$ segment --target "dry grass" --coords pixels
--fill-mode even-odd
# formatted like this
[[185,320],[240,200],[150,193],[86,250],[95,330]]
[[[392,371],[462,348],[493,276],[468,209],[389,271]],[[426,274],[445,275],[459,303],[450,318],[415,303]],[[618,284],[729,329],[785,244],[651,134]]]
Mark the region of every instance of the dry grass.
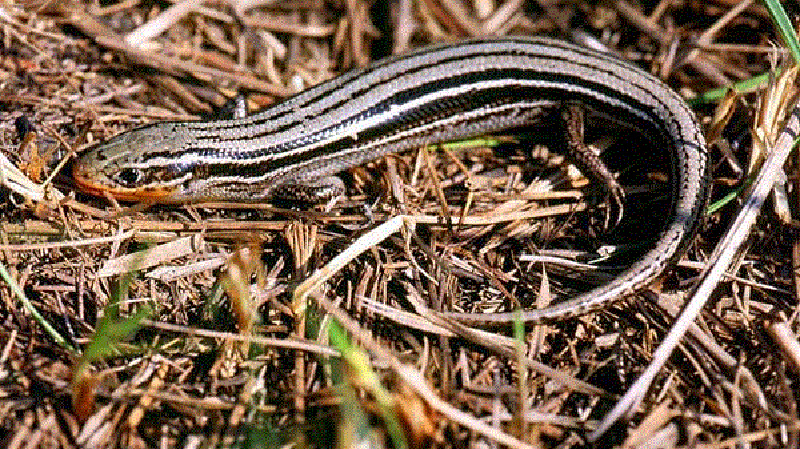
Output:
[[[767,71],[774,38],[764,9],[757,3],[662,3],[643,7],[622,1],[542,3],[442,0],[379,2],[160,2],[133,0],[116,3],[33,2],[0,6],[2,49],[0,83],[2,154],[22,172],[4,183],[0,231],[2,318],[0,340],[0,439],[5,447],[187,447],[350,446],[471,447],[492,440],[513,446],[577,447],[649,363],[654,348],[662,341],[716,242],[736,212],[735,196],[715,208],[683,263],[653,290],[596,314],[527,329],[471,329],[436,318],[434,310],[488,311],[540,307],[602,282],[637,255],[663,215],[667,189],[665,165],[639,137],[595,132],[591,142],[604,148],[631,195],[625,223],[609,235],[601,233],[596,191],[545,148],[547,130],[472,142],[472,147],[413,151],[352,170],[345,176],[349,194],[330,211],[281,209],[275,206],[206,204],[182,207],[119,205],[74,193],[66,166],[81,147],[150,121],[195,119],[218,109],[240,91],[254,110],[389,52],[474,35],[591,33],[629,59],[664,78],[688,97]],[[786,197],[764,213],[738,263],[635,411],[600,440],[601,446],[656,447],[800,447],[797,285],[796,158],[787,164]],[[764,113],[755,113],[757,97],[795,98],[793,93],[771,91],[732,98],[732,113],[713,116],[713,105],[696,104],[713,144],[715,200],[736,191],[751,171],[750,125],[757,114],[759,144],[781,129],[764,125]],[[622,255],[605,261],[600,255],[610,246],[630,245]],[[329,261],[352,250],[353,260],[334,270]],[[360,237],[371,240],[358,252],[351,246]],[[586,261],[599,261],[605,269],[587,268]]]

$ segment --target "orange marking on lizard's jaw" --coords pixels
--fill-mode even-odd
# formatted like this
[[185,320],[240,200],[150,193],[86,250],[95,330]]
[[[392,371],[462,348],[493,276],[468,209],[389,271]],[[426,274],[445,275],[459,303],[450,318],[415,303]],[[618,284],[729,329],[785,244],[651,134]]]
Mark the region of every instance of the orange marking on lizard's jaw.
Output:
[[98,182],[77,163],[73,168],[73,178],[77,187],[81,192],[98,197],[112,197],[117,200],[121,201],[144,202],[168,202],[170,197],[174,195],[176,187],[148,188],[142,188],[132,189],[112,186],[103,184]]

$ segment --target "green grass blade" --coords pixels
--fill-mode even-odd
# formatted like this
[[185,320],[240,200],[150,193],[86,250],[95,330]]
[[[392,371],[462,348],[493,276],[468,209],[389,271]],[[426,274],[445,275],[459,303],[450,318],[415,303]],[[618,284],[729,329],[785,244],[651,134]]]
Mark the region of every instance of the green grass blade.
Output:
[[778,30],[785,44],[789,49],[793,56],[795,63],[800,63],[800,44],[796,33],[781,3],[777,0],[765,0],[765,4],[769,11],[770,15]]
[[68,343],[64,337],[62,337],[38,311],[26,296],[20,287],[8,272],[3,264],[0,262],[0,277],[3,278],[20,301],[38,323],[44,328],[45,332],[49,335],[62,347],[78,355],[78,351]]

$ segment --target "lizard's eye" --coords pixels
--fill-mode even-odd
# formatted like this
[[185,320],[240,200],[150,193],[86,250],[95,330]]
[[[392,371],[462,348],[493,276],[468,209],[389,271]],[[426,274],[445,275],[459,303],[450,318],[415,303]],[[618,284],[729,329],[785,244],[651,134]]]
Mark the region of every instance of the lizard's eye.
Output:
[[116,181],[120,183],[124,187],[131,188],[135,187],[142,177],[141,170],[136,169],[132,168],[125,168],[120,171],[116,177]]

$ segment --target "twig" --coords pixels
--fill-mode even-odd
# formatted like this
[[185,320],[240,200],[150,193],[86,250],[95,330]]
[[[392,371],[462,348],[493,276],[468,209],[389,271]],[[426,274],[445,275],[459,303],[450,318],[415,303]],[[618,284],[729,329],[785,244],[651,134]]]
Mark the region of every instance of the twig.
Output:
[[144,326],[169,332],[179,333],[188,336],[218,339],[236,342],[245,342],[268,347],[283,348],[313,353],[326,356],[339,357],[339,351],[331,347],[316,342],[305,340],[300,340],[289,338],[274,338],[255,335],[243,335],[238,333],[224,332],[207,329],[184,326],[144,319],[140,322]]
[[[664,46],[670,45],[672,38],[656,24],[650,21],[635,8],[624,0],[618,0],[614,2],[615,8],[634,25]],[[702,59],[696,54],[690,54],[691,58],[687,58],[686,62],[711,80],[722,86],[728,86],[731,82],[726,75],[713,65]]]
[[790,364],[796,373],[800,373],[800,342],[798,342],[798,338],[792,331],[786,322],[776,322],[767,326],[768,333],[778,345],[786,357],[785,358]]
[[160,34],[165,30],[179,21],[184,17],[195,10],[205,1],[203,0],[184,0],[171,6],[156,17],[147,22],[128,34],[125,38],[126,43],[133,47],[139,47],[147,41]]

